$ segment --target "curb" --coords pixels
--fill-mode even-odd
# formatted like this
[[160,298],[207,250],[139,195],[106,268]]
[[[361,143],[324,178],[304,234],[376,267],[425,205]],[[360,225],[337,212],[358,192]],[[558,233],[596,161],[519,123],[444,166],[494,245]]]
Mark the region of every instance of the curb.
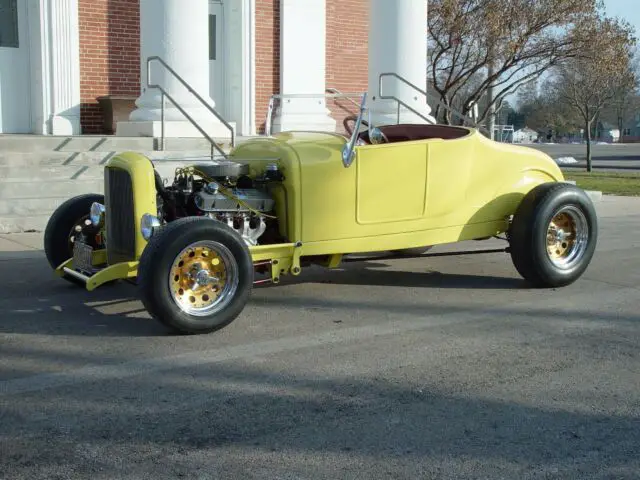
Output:
[[[600,191],[585,191],[589,197],[590,197],[593,202],[598,202],[602,201],[603,195],[604,194]],[[564,183],[568,183],[574,185],[578,184],[577,183],[576,181],[569,180],[565,180]]]
[[600,191],[586,191],[587,195],[589,195],[589,196],[593,202],[598,202],[602,201],[603,195],[604,194]]

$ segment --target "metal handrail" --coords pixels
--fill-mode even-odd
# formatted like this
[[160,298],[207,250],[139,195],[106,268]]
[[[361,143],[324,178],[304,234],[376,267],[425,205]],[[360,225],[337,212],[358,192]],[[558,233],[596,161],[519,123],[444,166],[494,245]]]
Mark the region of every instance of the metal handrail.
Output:
[[147,58],[147,88],[157,88],[161,93],[161,147],[163,151],[165,147],[165,95],[173,104],[211,144],[211,157],[214,157],[214,149],[218,151],[220,155],[226,158],[226,153],[218,145],[215,141],[175,100],[163,87],[158,84],[151,84],[151,62],[155,60],[159,62],[191,93],[231,132],[231,147],[235,147],[235,133],[233,127],[207,102],[174,70],[159,56],[151,56]]
[[398,123],[400,123],[399,117],[400,115],[400,104],[422,118],[426,121],[432,123],[432,121],[409,105],[394,96],[382,96],[382,79],[387,76],[394,77],[424,96],[430,103],[434,103],[456,115],[460,118],[469,121],[473,127],[481,130],[486,131],[483,127],[480,127],[474,119],[461,113],[449,106],[444,104],[419,87],[408,81],[408,80],[394,72],[387,72],[379,74],[378,85],[378,93],[380,99],[387,99],[396,101],[398,104]]
[[[330,87],[325,90],[327,91],[340,96],[344,96],[345,94],[336,88]],[[347,100],[360,109],[360,103],[359,103],[354,100],[350,98],[346,97]]]
[[[271,126],[273,115],[273,111],[275,107],[275,99],[292,99],[313,98],[317,97],[326,99],[329,98],[337,98],[353,96],[361,97],[363,93],[344,93],[340,92],[335,89],[326,89],[329,90],[334,90],[336,93],[306,94],[275,94],[270,97],[268,106],[267,115],[265,122],[265,136],[271,136]],[[360,109],[360,104],[352,100],[351,101]]]

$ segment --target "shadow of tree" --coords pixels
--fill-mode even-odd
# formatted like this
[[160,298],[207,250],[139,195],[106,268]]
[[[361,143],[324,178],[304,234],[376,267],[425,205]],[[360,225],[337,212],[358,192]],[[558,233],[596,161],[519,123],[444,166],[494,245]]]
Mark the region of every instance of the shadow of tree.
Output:
[[[368,365],[361,346],[345,342],[335,349],[332,343],[310,348],[292,338],[292,349],[270,354],[260,352],[262,338],[254,344],[236,346],[237,356],[224,335],[196,340],[151,342],[144,337],[166,336],[165,328],[148,317],[126,282],[89,292],[52,276],[40,251],[0,255],[0,272],[5,279],[0,309],[1,359],[11,378],[34,387],[10,393],[11,381],[0,381],[0,478],[295,478],[636,478],[640,467],[640,418],[634,390],[620,386],[636,367],[639,317],[629,312],[586,306],[560,310],[552,305],[476,304],[457,297],[437,304],[426,296],[407,304],[402,298],[380,300],[372,296],[324,297],[284,285],[280,293],[257,288],[247,308],[251,317],[289,310],[292,319],[283,328],[296,324],[307,335],[319,333],[340,337],[340,330],[326,332],[306,310],[335,309],[344,315],[373,312],[415,323],[419,330],[426,315],[439,317],[443,323],[467,316],[472,322],[479,318],[505,319],[504,329],[523,329],[522,342],[509,347],[523,349],[528,325],[553,322],[564,336],[572,322],[580,322],[580,332],[592,325],[618,329],[615,338],[574,337],[559,344],[572,352],[572,362],[608,363],[600,374],[578,379],[545,369],[543,360],[527,356],[538,348],[540,357],[554,352],[554,345],[529,344],[518,363],[501,349],[492,350],[490,358],[461,356],[431,363],[416,357],[402,368],[387,366],[384,352],[373,352]],[[384,265],[374,261],[335,272],[310,270],[295,282],[337,281],[344,284],[436,288],[515,288],[519,279],[466,275],[372,270]],[[492,363],[506,381],[491,389],[491,369],[484,362]],[[188,352],[188,363],[161,356],[174,349]],[[112,342],[110,348],[93,348],[79,336]],[[64,365],[59,374],[39,374],[54,365]],[[28,335],[29,342],[11,342],[10,335]],[[117,349],[129,337],[143,337],[138,345],[134,340]],[[328,365],[317,359],[331,355]],[[542,380],[531,383],[530,375]]]
[[2,447],[6,475],[29,475],[36,471],[71,471],[78,475],[90,475],[98,471],[104,476],[142,473],[164,477],[215,478],[238,476],[245,478],[282,478],[297,474],[307,478],[398,478],[424,478],[425,474],[457,478],[631,478],[640,466],[636,453],[640,447],[640,421],[635,413],[610,413],[595,406],[553,407],[482,397],[471,392],[457,395],[418,380],[381,378],[373,373],[367,377],[318,377],[287,372],[276,374],[254,367],[225,364],[170,372],[153,376],[85,385],[82,389],[49,391],[46,396],[26,395],[23,401],[4,410]]
[[[388,263],[372,262],[365,262],[354,264],[338,270],[328,270],[310,269],[304,272],[298,277],[283,277],[282,285],[310,283],[323,283],[344,285],[405,287],[410,288],[483,289],[514,290],[530,287],[522,278],[452,273],[444,273],[436,270],[414,271],[405,271],[384,269],[380,267],[387,267],[392,264],[393,260]],[[428,258],[418,260],[425,262],[425,267],[428,267]],[[270,288],[278,288],[277,285]]]

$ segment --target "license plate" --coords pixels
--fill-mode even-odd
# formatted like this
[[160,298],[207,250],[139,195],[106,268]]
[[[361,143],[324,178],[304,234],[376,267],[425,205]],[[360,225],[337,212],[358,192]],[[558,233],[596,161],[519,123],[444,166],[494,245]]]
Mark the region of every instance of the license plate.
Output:
[[86,273],[90,273],[93,271],[92,258],[93,248],[85,243],[78,241],[74,242],[74,248],[73,265],[75,269]]

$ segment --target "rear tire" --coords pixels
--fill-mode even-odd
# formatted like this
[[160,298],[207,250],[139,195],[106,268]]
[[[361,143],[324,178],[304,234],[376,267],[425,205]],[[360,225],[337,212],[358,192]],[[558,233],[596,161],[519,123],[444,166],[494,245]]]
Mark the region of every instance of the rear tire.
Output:
[[201,334],[214,332],[226,326],[238,317],[248,301],[253,286],[254,268],[248,247],[237,233],[226,225],[212,219],[199,217],[190,217],[177,220],[165,225],[154,234],[142,254],[138,270],[138,290],[143,304],[151,316],[175,332],[186,334]]
[[[84,194],[72,198],[64,202],[54,211],[47,224],[44,235],[44,248],[46,257],[51,268],[55,269],[73,256],[73,243],[78,236],[85,236],[85,241],[95,249],[104,248],[103,243],[97,241],[95,237],[99,232],[99,228],[92,225],[89,219],[91,206],[95,201],[104,205],[104,195],[98,194]],[[74,278],[64,274],[63,278],[74,283],[80,283]]]
[[513,263],[519,274],[535,287],[546,288],[566,286],[576,281],[586,270],[594,254],[598,237],[598,221],[593,203],[584,190],[568,183],[545,183],[536,187],[525,196],[515,213],[509,234],[510,250]]

